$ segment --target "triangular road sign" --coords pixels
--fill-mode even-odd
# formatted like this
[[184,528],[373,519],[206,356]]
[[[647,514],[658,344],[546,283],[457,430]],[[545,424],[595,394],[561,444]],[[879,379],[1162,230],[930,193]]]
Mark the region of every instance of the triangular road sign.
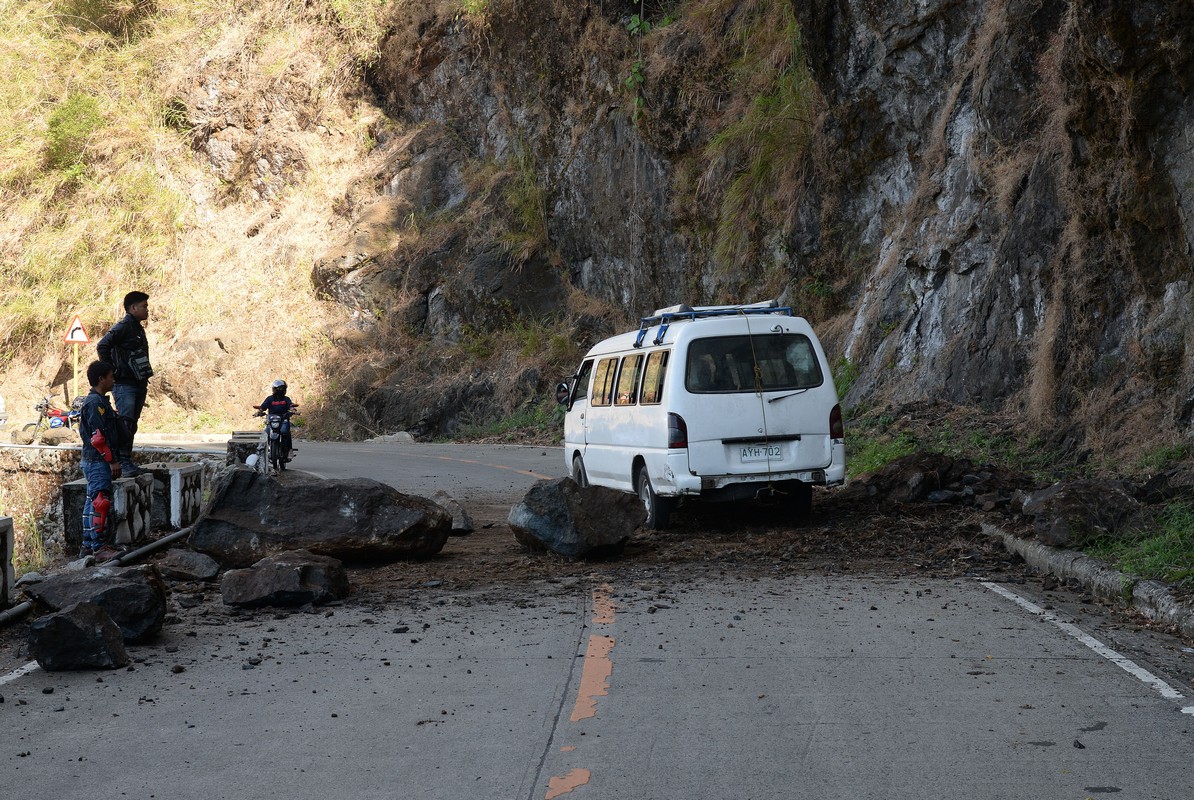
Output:
[[80,316],[77,313],[73,318],[64,337],[64,343],[81,344],[88,344],[90,340],[82,324]]

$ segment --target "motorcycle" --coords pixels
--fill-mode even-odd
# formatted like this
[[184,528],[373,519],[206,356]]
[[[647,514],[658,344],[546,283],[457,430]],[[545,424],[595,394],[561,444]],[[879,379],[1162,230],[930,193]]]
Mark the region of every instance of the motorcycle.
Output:
[[296,404],[285,414],[267,414],[263,411],[258,411],[254,416],[266,416],[266,422],[264,428],[264,448],[259,448],[259,455],[258,464],[262,464],[262,471],[266,472],[270,466],[277,472],[285,471],[287,463],[290,459],[290,448],[286,443],[289,433],[291,415],[298,409]]
[[27,433],[31,432],[32,440],[36,440],[42,431],[61,427],[72,428],[77,427],[81,414],[81,409],[84,398],[80,397],[76,398],[69,409],[63,409],[55,406],[52,398],[57,395],[51,395],[36,404],[34,410],[40,415],[36,422],[26,424],[22,430]]

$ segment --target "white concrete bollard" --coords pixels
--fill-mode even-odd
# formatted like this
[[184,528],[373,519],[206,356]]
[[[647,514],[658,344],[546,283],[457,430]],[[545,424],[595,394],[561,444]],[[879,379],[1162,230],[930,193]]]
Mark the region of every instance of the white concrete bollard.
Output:
[[192,462],[153,462],[140,467],[153,476],[153,496],[151,522],[155,530],[173,529],[177,530],[191,525],[197,520],[201,510],[203,481],[203,465]]
[[[120,545],[136,544],[147,541],[151,528],[154,477],[146,472],[134,478],[121,478],[113,481],[113,510],[118,521],[107,539],[115,544]],[[68,557],[73,558],[82,543],[82,512],[86,497],[86,481],[81,479],[62,485],[62,503],[64,534]]]
[[122,478],[113,482],[113,503],[118,521],[111,540],[117,545],[127,545],[138,544],[148,541],[151,529],[153,476],[147,472],[132,478]]

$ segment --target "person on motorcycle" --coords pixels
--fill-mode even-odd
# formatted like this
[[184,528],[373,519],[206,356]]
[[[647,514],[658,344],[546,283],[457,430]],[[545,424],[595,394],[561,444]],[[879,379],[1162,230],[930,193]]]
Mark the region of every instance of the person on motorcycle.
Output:
[[117,557],[121,553],[105,542],[112,538],[110,527],[112,507],[112,479],[121,477],[120,449],[122,428],[106,394],[113,389],[115,379],[113,366],[103,361],[93,361],[86,370],[91,389],[83,403],[78,427],[82,442],[81,467],[87,482],[86,495],[82,515],[82,545],[79,557],[94,556],[97,563],[103,563]]
[[284,380],[278,379],[271,384],[271,394],[261,403],[253,407],[260,413],[268,415],[281,415],[283,420],[281,430],[283,448],[288,455],[285,461],[289,462],[297,452],[292,445],[290,414],[299,407],[286,395],[287,389],[287,384]]

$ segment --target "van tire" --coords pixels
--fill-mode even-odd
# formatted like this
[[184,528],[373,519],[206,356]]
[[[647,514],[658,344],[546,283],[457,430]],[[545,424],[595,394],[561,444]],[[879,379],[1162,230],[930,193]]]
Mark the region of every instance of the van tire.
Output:
[[582,456],[579,453],[573,456],[572,467],[572,479],[582,488],[588,488],[590,485],[584,465]]
[[812,485],[801,482],[797,482],[790,491],[788,498],[788,505],[790,510],[795,516],[803,518],[811,515],[813,506],[812,495]]
[[636,474],[635,482],[637,494],[644,506],[646,512],[645,527],[652,530],[661,530],[667,526],[671,509],[671,500],[664,498],[660,498],[655,492],[651,483],[645,467],[641,467]]

